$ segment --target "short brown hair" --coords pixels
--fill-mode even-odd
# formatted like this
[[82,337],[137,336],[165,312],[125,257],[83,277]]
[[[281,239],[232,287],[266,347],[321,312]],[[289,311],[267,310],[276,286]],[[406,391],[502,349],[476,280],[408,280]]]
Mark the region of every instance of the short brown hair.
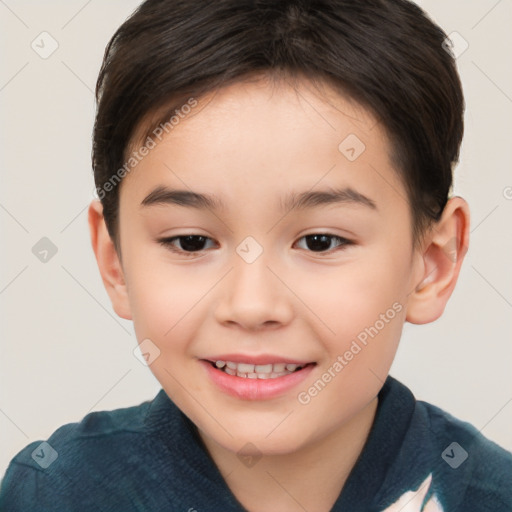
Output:
[[118,29],[107,46],[96,86],[97,110],[93,138],[93,166],[96,188],[102,201],[105,221],[110,235],[119,253],[118,224],[119,190],[111,178],[122,179],[128,148],[139,125],[148,115],[165,109],[165,115],[155,120],[155,125],[161,123],[189,97],[195,98],[256,74],[272,76],[306,77],[315,82],[327,82],[371,111],[384,127],[392,143],[392,157],[407,191],[413,223],[413,239],[415,244],[428,225],[439,219],[450,194],[453,166],[458,160],[463,131],[464,98],[453,55],[445,49],[446,34],[414,3],[403,0],[154,0],[145,0]]

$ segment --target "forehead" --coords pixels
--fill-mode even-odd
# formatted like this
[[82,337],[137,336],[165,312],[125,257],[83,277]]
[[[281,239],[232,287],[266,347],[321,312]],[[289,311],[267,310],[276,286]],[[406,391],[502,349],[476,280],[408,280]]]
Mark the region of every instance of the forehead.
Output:
[[[366,109],[325,84],[319,89],[307,81],[291,84],[283,80],[277,83],[264,80],[236,83],[198,99],[194,107],[188,108],[184,114],[175,117],[176,121],[149,152],[125,178],[123,188],[129,188],[131,199],[139,204],[159,185],[170,186],[210,195],[223,207],[243,189],[245,193],[250,190],[255,195],[269,196],[274,192],[288,191],[286,202],[290,200],[290,193],[298,193],[324,185],[331,188],[348,187],[363,196],[376,198],[376,202],[387,199],[407,199],[401,181],[389,158],[391,147],[384,129]],[[276,208],[283,206],[283,193],[272,201]],[[142,124],[138,133],[144,133]],[[131,152],[138,147],[132,144]]]

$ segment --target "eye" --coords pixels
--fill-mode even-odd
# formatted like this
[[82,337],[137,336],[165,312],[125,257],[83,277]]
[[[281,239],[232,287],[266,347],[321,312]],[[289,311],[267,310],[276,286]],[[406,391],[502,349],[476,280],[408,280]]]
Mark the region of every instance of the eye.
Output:
[[[316,233],[303,236],[298,241],[306,240],[306,249],[318,253],[329,253],[338,250],[343,250],[346,246],[355,244],[353,242],[345,238],[330,234],[324,233]],[[173,252],[189,256],[206,250],[205,244],[210,238],[200,235],[181,235],[181,236],[159,239],[158,242],[164,246],[169,248]],[[331,249],[331,243],[336,240],[340,243]],[[179,241],[180,248],[174,243]]]
[[[204,246],[206,241],[211,239],[207,237],[199,235],[184,235],[167,238],[159,239],[158,242],[168,248],[172,251],[178,253],[187,255],[191,255],[196,252],[200,252],[206,249]],[[174,242],[179,241],[181,248],[177,248]]]
[[[326,233],[316,233],[314,234],[306,235],[298,240],[306,240],[306,248],[311,250],[313,252],[327,253],[332,252],[336,250],[343,250],[347,246],[355,243],[345,238],[330,234]],[[335,248],[331,249],[330,247],[333,240],[339,241],[339,244]]]

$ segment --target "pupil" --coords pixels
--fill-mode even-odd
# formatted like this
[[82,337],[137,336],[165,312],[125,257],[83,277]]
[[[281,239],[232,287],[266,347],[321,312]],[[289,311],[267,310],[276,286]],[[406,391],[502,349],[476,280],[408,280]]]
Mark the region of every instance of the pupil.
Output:
[[205,237],[201,236],[193,235],[189,235],[191,236],[180,237],[181,241],[180,243],[182,248],[187,251],[198,251],[202,250],[204,245]]
[[312,250],[316,250],[329,249],[330,243],[330,236],[326,235],[309,235],[305,238],[307,239],[307,244],[308,248]]
[[[205,241],[205,237],[198,235],[191,235],[180,237],[180,244],[183,250],[191,252],[204,250],[203,249]],[[307,235],[306,238],[308,249],[315,251],[321,251],[329,249],[331,242],[331,236],[321,234],[319,235]]]

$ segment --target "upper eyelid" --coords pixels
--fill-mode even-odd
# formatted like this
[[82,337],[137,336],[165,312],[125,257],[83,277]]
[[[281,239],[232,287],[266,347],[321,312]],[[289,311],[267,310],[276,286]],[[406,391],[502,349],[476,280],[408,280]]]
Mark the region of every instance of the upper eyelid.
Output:
[[[318,235],[322,235],[327,236],[334,239],[337,239],[342,242],[342,243],[337,246],[333,249],[326,251],[321,252],[317,252],[317,254],[328,253],[336,250],[336,248],[354,244],[354,241],[346,237],[329,233],[317,232],[313,233],[309,233],[298,238],[297,241],[301,240],[307,236]],[[310,252],[315,253],[315,251],[307,251]]]
[[[199,234],[189,233],[191,234],[173,235],[175,236],[163,237],[157,240],[160,241],[169,241],[190,236],[201,237],[210,240],[214,240],[214,239],[205,235]],[[319,232],[314,232],[303,235],[296,240],[299,240],[308,236],[318,235],[322,235],[340,239],[347,241],[351,241],[349,238],[331,233],[327,232],[317,231]]]
[[[308,236],[319,235],[327,236],[334,239],[337,239],[345,243],[340,244],[338,247],[346,245],[351,245],[355,242],[349,238],[327,232],[318,231],[316,232],[308,233],[298,238],[295,243],[300,240]],[[168,237],[164,237],[156,240],[164,245],[169,245],[177,239],[182,238],[189,236],[201,237],[215,242],[216,241],[212,238],[204,235],[191,233],[189,234],[185,234]],[[185,251],[176,247],[176,252],[181,252],[187,254],[197,254],[207,250],[209,249],[204,249],[197,251]],[[325,253],[332,251],[333,249],[327,251],[322,251]],[[319,255],[323,252],[318,252]],[[309,251],[314,253],[316,251]]]

